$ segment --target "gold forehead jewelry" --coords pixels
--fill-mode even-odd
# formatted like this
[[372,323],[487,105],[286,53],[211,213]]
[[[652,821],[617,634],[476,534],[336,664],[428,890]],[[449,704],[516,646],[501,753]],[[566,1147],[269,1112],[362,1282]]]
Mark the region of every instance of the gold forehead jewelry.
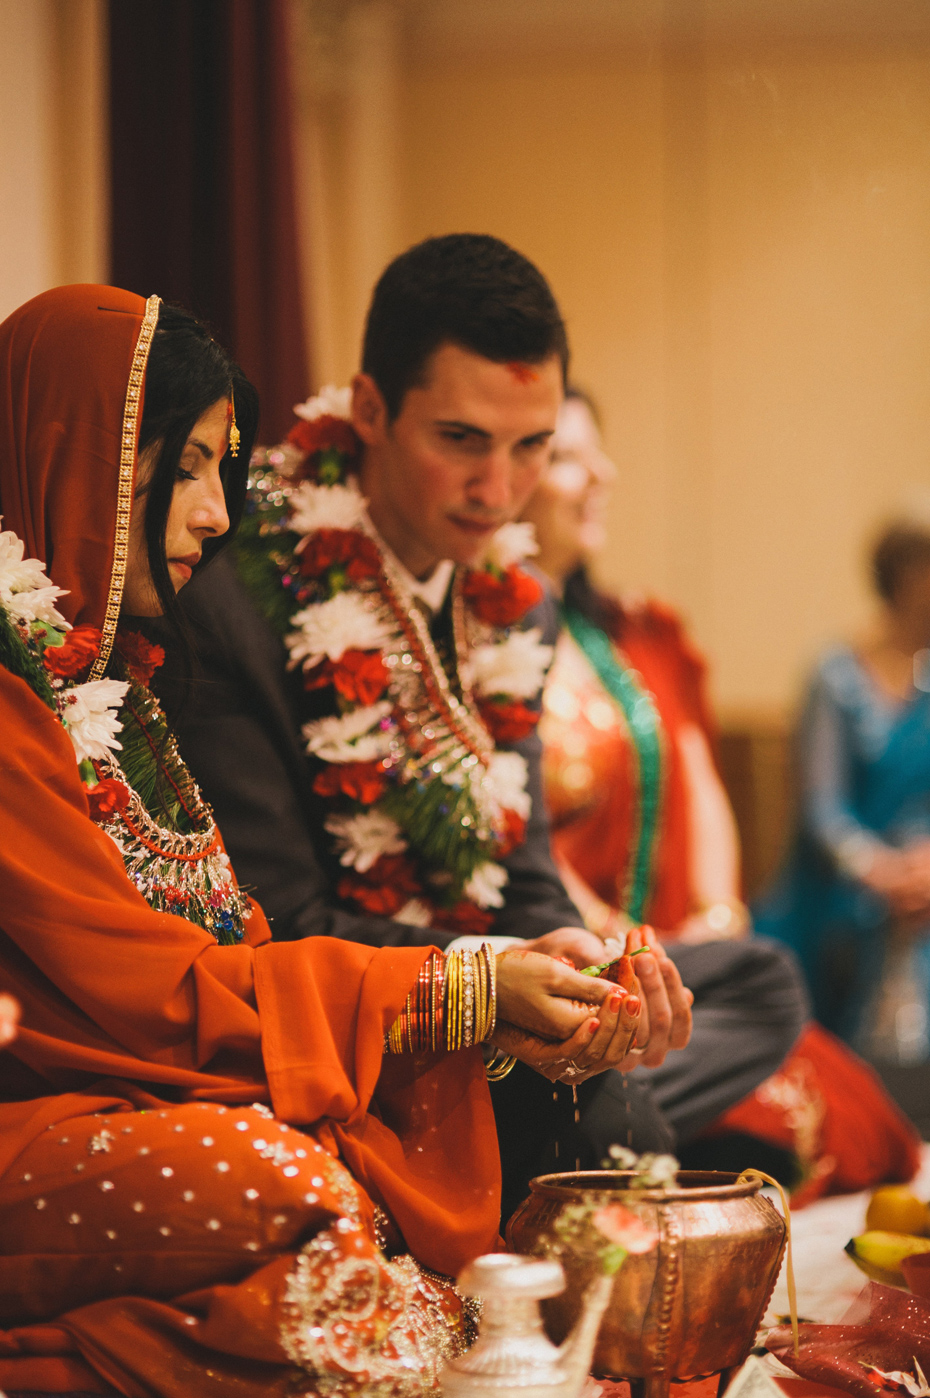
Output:
[[240,441],[240,432],[236,423],[234,399],[234,395],[231,389],[230,396],[230,400],[231,422],[229,434],[229,449],[230,455],[234,458],[238,456]]

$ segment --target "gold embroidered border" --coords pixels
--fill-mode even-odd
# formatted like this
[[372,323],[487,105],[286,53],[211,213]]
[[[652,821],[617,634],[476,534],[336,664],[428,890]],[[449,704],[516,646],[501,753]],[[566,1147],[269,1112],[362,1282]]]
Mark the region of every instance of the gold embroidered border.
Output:
[[100,679],[103,675],[110,656],[118,624],[128,558],[128,547],[139,422],[139,410],[147,361],[159,314],[160,298],[153,295],[147,299],[145,311],[133,355],[126,395],[122,428],[114,550],[107,604],[103,624],[100,650],[89,675],[90,680]]

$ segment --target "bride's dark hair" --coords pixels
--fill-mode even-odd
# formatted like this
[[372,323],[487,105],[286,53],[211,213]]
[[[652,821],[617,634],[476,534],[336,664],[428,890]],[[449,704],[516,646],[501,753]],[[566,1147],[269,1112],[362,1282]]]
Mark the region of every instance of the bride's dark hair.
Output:
[[201,569],[232,537],[241,517],[245,499],[249,461],[258,425],[258,396],[239,367],[196,318],[180,307],[162,304],[145,374],[144,404],[138,443],[139,455],[154,446],[157,452],[152,474],[136,493],[145,496],[145,538],[152,581],[166,620],[183,636],[186,627],[167,565],[165,542],[168,515],[183,449],[197,420],[218,400],[233,394],[240,444],[237,458],[227,452],[220,466],[230,530],[222,537],[204,539]]

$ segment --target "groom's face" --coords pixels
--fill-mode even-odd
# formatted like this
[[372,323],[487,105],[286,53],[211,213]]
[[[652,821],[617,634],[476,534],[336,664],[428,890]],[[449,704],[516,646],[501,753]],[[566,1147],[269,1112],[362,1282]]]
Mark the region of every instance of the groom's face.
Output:
[[381,393],[369,375],[358,375],[354,383],[353,422],[366,447],[360,481],[376,527],[406,567],[417,576],[426,577],[441,558],[471,565],[481,558],[495,530],[519,513],[534,489],[546,462],[562,396],[562,366],[556,355],[536,365],[498,363],[447,342],[430,357],[421,383],[406,391],[398,416],[390,423]]

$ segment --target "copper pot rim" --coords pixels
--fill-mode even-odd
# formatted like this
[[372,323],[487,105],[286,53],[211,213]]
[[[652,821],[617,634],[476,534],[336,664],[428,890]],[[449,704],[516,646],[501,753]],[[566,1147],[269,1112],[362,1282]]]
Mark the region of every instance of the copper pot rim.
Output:
[[[617,1181],[633,1178],[634,1172],[609,1170],[583,1170],[552,1173],[536,1177],[530,1181],[530,1191],[548,1198],[569,1200],[581,1194],[609,1194],[622,1197],[625,1202],[646,1202],[653,1203],[717,1201],[755,1196],[763,1186],[763,1181],[756,1179],[740,1181],[739,1175],[733,1172],[683,1170],[678,1172],[679,1187],[670,1189],[624,1189]],[[591,1183],[579,1184],[580,1179]]]

